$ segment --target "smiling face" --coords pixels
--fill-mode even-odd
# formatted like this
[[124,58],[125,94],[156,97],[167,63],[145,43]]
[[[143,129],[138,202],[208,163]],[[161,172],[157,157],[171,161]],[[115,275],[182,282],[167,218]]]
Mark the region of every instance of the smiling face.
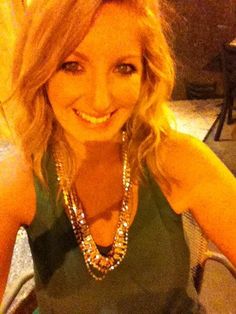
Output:
[[99,11],[95,21],[93,25],[83,40],[74,52],[64,60],[57,71],[50,79],[48,83],[48,97],[57,120],[61,125],[65,131],[66,136],[69,141],[84,143],[88,141],[96,142],[107,141],[113,141],[118,138],[122,127],[131,115],[137,102],[139,96],[143,69],[142,60],[142,50],[139,35],[139,31],[137,23],[137,16],[126,8],[113,3],[109,3],[102,6]]

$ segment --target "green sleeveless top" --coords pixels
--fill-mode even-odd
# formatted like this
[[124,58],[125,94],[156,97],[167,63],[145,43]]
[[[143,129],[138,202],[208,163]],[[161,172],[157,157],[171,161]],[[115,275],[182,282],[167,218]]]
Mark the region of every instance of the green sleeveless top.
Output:
[[37,198],[37,205],[36,214],[31,225],[26,228],[34,263],[36,291],[40,314],[78,314],[82,313],[100,314],[137,313],[141,314],[148,313],[204,313],[196,298],[189,276],[189,251],[184,238],[181,216],[174,213],[163,194],[146,167],[147,182],[139,187],[138,204],[137,213],[129,231],[129,240],[127,253],[124,259],[116,269],[108,273],[102,281],[95,281],[88,272],[81,252],[76,241],[71,224],[65,212],[62,195],[56,203],[57,185],[58,185],[54,163],[51,157],[47,159],[45,164],[49,185],[49,191],[43,188],[38,179],[35,176],[35,186]]

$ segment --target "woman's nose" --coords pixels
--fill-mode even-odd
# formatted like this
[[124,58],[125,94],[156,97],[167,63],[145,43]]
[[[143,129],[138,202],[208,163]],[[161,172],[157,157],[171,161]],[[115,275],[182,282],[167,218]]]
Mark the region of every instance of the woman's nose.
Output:
[[100,75],[98,77],[94,78],[94,81],[92,85],[91,96],[91,107],[95,113],[102,114],[100,115],[105,115],[111,112],[111,105],[112,107],[110,93],[109,89],[109,85],[107,77]]

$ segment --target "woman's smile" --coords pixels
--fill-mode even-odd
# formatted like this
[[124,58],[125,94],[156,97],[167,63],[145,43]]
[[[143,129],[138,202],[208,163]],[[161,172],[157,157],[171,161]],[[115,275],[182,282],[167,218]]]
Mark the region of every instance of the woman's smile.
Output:
[[114,114],[115,114],[117,110],[112,112],[111,113],[104,116],[99,117],[91,116],[87,114],[76,109],[73,109],[74,112],[79,119],[79,121],[83,123],[86,126],[90,128],[103,128],[107,127],[112,123]]

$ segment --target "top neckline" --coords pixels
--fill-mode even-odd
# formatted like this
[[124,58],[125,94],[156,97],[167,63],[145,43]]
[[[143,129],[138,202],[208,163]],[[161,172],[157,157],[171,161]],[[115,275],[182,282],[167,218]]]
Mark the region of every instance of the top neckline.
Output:
[[[131,230],[133,230],[134,229],[136,224],[139,219],[140,209],[140,204],[142,184],[140,184],[138,188],[138,200],[136,213],[132,222],[132,223],[129,228],[128,234],[130,235]],[[103,246],[99,245],[94,241],[99,251],[105,252],[105,254],[112,248],[114,241],[109,245],[107,246]]]

